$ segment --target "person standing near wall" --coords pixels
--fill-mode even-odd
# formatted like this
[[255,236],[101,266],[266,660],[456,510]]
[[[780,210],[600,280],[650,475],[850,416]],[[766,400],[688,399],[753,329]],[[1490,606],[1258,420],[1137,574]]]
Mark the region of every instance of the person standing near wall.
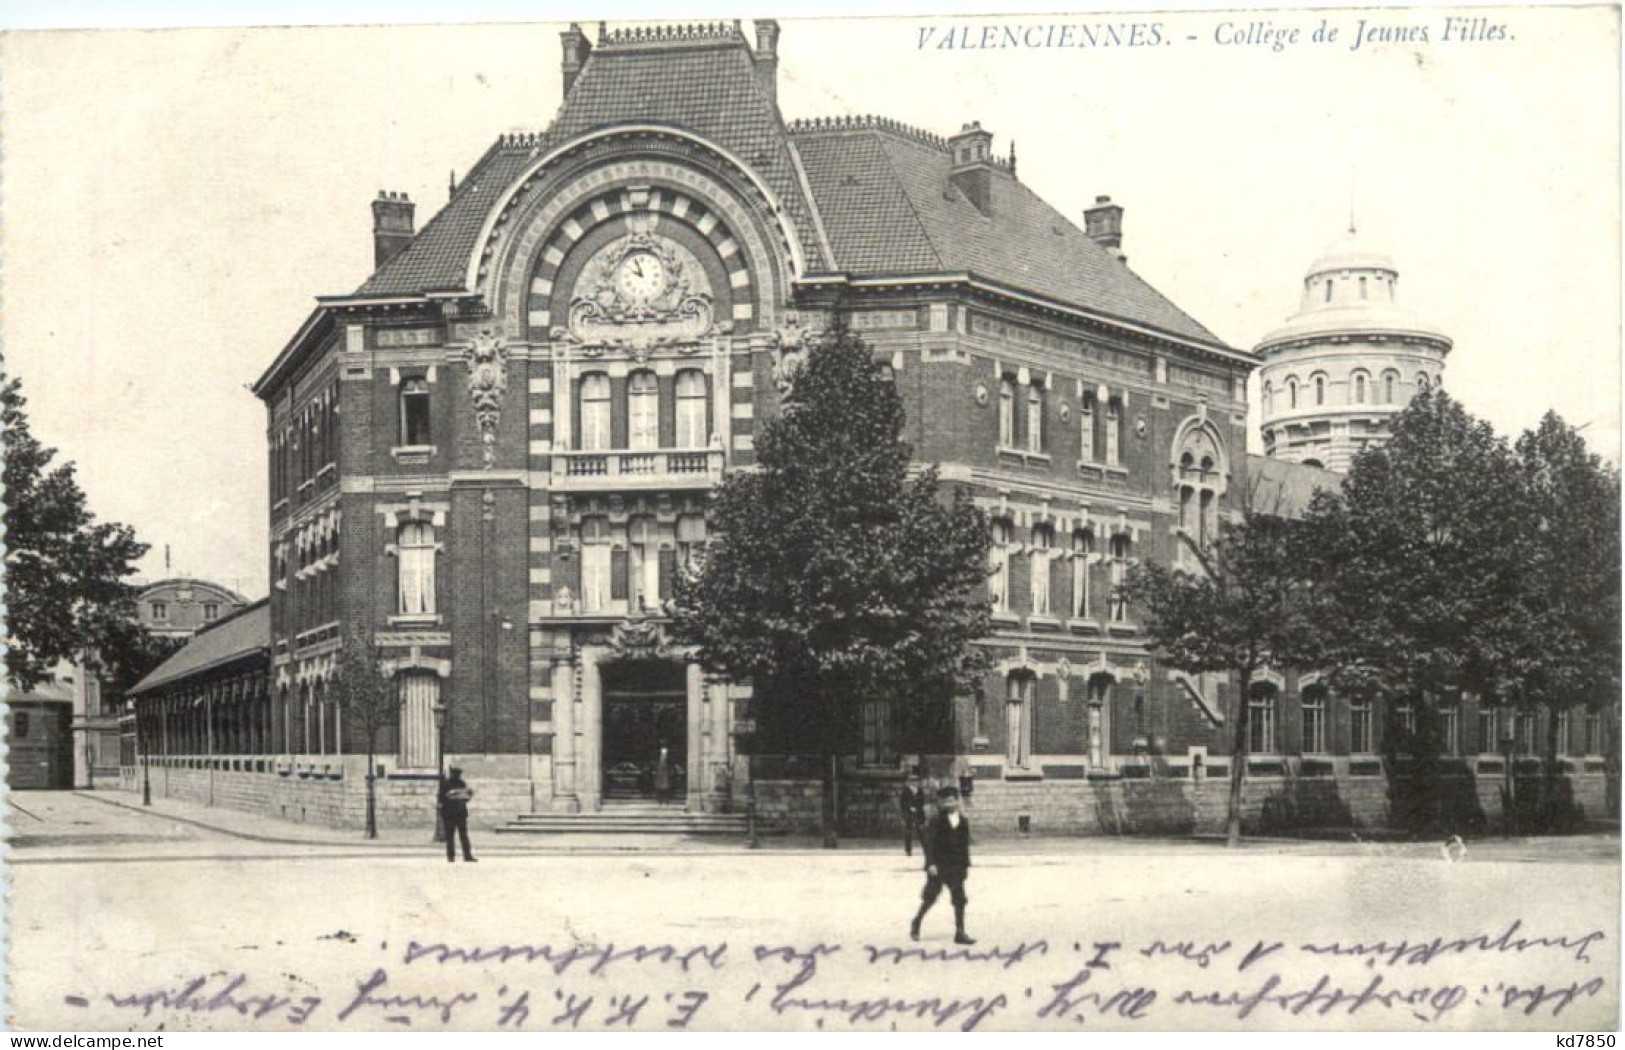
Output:
[[460,840],[464,861],[470,864],[477,861],[472,855],[468,826],[468,804],[474,793],[462,778],[463,770],[459,767],[451,767],[449,777],[442,783],[439,799],[445,831],[447,862],[455,862],[455,843]]

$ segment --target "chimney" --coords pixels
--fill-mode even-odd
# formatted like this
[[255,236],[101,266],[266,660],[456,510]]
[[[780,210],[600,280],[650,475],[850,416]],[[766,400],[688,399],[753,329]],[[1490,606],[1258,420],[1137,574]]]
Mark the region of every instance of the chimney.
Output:
[[757,80],[769,100],[777,106],[777,93],[776,89],[778,60],[777,47],[780,31],[778,21],[769,19],[754,20],[756,47],[752,55]]
[[1108,195],[1098,195],[1095,206],[1084,212],[1086,233],[1095,242],[1114,254],[1121,262],[1127,260],[1120,250],[1122,242],[1122,222],[1123,208],[1112,203]]
[[562,64],[563,92],[567,96],[580,73],[593,46],[577,23],[571,23],[568,29],[560,34],[563,53]]
[[948,140],[951,156],[950,181],[985,215],[992,213],[991,181],[995,164],[991,151],[992,134],[982,129],[980,123],[974,121],[963,126],[961,132]]
[[374,224],[375,268],[383,266],[407,247],[412,241],[414,234],[414,215],[415,205],[404,192],[400,193],[388,192],[380,190],[378,198],[372,202]]

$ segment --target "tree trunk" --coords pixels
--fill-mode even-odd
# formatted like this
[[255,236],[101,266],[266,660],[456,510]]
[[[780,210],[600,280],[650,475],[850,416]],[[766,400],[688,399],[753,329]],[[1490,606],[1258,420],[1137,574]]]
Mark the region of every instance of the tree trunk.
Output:
[[1239,846],[1241,838],[1242,792],[1248,749],[1249,708],[1251,672],[1243,669],[1239,675],[1239,687],[1234,707],[1234,730],[1229,783],[1226,835],[1226,845],[1231,848]]
[[823,848],[834,849],[839,846],[837,825],[839,780],[839,756],[837,752],[831,751],[826,753],[823,780],[822,803],[822,826]]
[[1558,765],[1558,710],[1548,705],[1547,716],[1545,758],[1541,790],[1540,813],[1543,826],[1540,830],[1548,832],[1562,830],[1565,814],[1559,811],[1560,779]]
[[365,773],[366,793],[365,838],[370,840],[378,837],[376,809],[376,769],[375,742],[369,737],[367,756],[367,765]]

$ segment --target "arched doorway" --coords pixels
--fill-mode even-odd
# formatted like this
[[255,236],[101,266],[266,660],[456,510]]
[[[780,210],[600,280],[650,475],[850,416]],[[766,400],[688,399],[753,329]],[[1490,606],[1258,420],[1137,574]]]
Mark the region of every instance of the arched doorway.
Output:
[[638,660],[605,664],[602,671],[602,728],[601,767],[603,799],[607,802],[655,799],[661,749],[665,747],[669,795],[680,803],[687,791],[688,700],[684,665],[676,661]]

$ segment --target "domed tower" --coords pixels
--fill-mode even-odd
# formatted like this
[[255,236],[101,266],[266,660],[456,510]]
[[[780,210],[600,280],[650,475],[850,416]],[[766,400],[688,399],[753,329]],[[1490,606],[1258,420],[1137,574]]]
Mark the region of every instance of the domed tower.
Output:
[[1300,310],[1259,343],[1263,441],[1267,455],[1339,471],[1347,470],[1356,452],[1387,440],[1391,419],[1419,391],[1438,384],[1452,342],[1445,333],[1397,305],[1398,271],[1389,257],[1362,244],[1352,227],[1348,235],[1328,248],[1306,272]]

